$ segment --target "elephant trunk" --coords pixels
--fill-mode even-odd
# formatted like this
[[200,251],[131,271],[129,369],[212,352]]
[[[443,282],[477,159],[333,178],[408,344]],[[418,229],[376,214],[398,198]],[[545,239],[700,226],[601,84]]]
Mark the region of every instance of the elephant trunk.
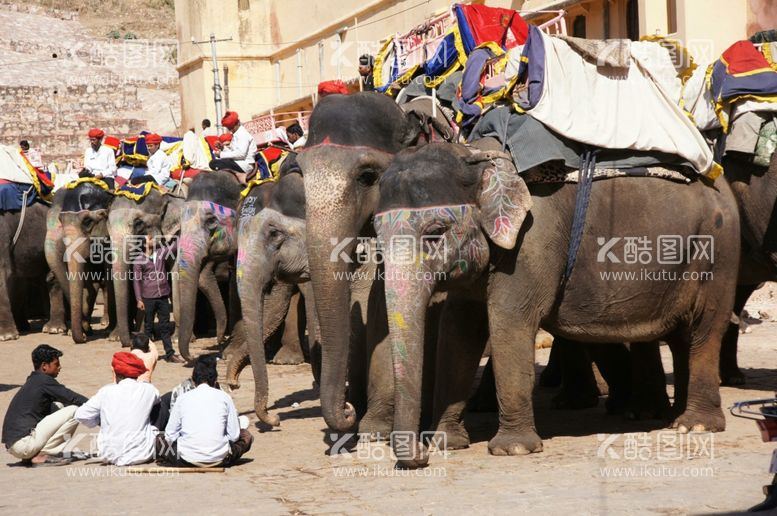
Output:
[[86,339],[83,326],[83,310],[84,276],[86,272],[86,261],[90,255],[90,244],[89,239],[84,237],[75,225],[67,224],[63,229],[68,242],[66,254],[67,269],[72,340],[76,343],[85,343]]
[[[322,349],[320,395],[323,418],[330,428],[339,432],[346,432],[352,429],[357,421],[354,407],[345,398],[350,342],[350,283],[346,275],[350,269],[349,264],[339,257],[332,259],[330,234],[339,235],[326,226],[326,222],[313,217],[307,221],[307,240],[309,247],[310,272],[319,320]],[[350,250],[343,250],[341,256],[348,255]],[[350,232],[343,231],[340,235],[346,235]]]
[[387,263],[385,271],[386,275],[385,288],[394,376],[394,432],[415,436],[408,445],[401,449],[402,441],[396,439],[392,440],[398,461],[403,467],[412,468],[424,467],[428,462],[428,455],[423,445],[417,438],[420,424],[424,361],[424,334],[426,311],[432,291],[427,283],[407,278],[417,278],[417,268],[413,265],[398,267]]
[[128,273],[130,269],[127,263],[126,257],[124,253],[125,246],[126,232],[112,232],[111,238],[115,252],[115,259],[112,265],[113,271],[113,283],[115,300],[116,318],[116,330],[120,339],[122,347],[130,347],[129,312],[130,314],[129,301],[129,285],[132,279]]
[[202,264],[206,251],[205,239],[185,232],[180,238],[178,258],[179,288],[180,307],[177,311],[180,315],[179,332],[179,350],[182,356],[188,361],[192,360],[189,348],[193,330],[199,280]]
[[239,260],[237,265],[238,287],[238,292],[242,309],[242,321],[245,333],[245,342],[252,368],[255,386],[255,413],[262,422],[272,426],[278,426],[281,422],[277,415],[268,413],[267,406],[269,391],[268,376],[265,353],[264,338],[264,314],[265,292],[269,282],[267,275],[269,267],[262,265],[266,260],[261,253],[253,253],[245,259]]

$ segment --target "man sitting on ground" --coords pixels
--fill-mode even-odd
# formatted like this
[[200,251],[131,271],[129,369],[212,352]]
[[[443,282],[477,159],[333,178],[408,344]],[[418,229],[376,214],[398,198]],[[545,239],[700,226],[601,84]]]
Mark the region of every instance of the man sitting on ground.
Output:
[[64,353],[48,345],[42,343],[32,351],[33,372],[29,375],[25,383],[14,396],[9,406],[3,423],[2,440],[11,455],[22,460],[26,464],[62,464],[70,461],[60,457],[78,424],[74,417],[77,407],[86,402],[87,398],[66,388],[55,380],[61,370],[60,358]]
[[211,160],[209,165],[212,170],[228,170],[233,172],[241,183],[246,183],[246,175],[252,172],[254,168],[255,159],[254,157],[257,151],[256,143],[251,135],[241,124],[237,113],[230,111],[222,118],[222,125],[228,129],[232,134],[233,138],[229,146],[221,150],[215,149],[214,153],[218,158]]
[[192,378],[197,387],[180,396],[173,408],[163,437],[160,433],[157,438],[157,456],[159,461],[181,466],[213,467],[221,465],[226,466],[234,465],[242,455],[250,449],[253,439],[247,429],[241,429],[237,411],[231,397],[216,387],[217,376],[216,369],[204,361],[199,361],[195,364]]
[[142,359],[147,371],[138,377],[138,381],[144,381],[151,382],[151,378],[159,357],[158,349],[155,344],[151,343],[149,337],[144,333],[137,333],[132,336],[131,348],[130,352]]
[[136,379],[147,370],[141,358],[129,352],[118,352],[113,355],[112,364],[115,382],[102,387],[97,393],[76,411],[75,416],[78,421],[90,428],[100,425],[100,431],[97,442],[98,452],[103,461],[119,466],[144,463],[153,459],[155,431],[150,422],[150,416],[153,406],[159,402],[159,391],[148,382],[140,382]]

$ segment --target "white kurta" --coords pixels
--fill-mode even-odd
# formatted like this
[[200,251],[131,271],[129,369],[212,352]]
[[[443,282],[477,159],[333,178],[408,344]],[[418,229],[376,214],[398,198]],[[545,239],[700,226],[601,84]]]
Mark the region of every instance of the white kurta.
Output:
[[233,138],[229,147],[224,149],[220,154],[220,158],[229,158],[234,159],[244,172],[248,173],[252,171],[255,161],[254,155],[256,154],[257,148],[255,141],[248,131],[241,125],[233,134]]
[[170,172],[172,165],[172,159],[160,148],[147,160],[147,174],[153,177],[158,185],[162,185],[170,179]]
[[106,177],[115,177],[117,168],[114,150],[102,144],[96,152],[91,146],[85,150],[83,166],[89,171],[95,175]]
[[127,378],[118,383],[104,386],[90,399],[75,412],[75,419],[88,427],[101,426],[97,441],[99,455],[106,462],[120,466],[143,463],[154,457],[154,443],[156,433],[150,422],[150,413],[154,405],[159,402],[159,391],[149,383]]

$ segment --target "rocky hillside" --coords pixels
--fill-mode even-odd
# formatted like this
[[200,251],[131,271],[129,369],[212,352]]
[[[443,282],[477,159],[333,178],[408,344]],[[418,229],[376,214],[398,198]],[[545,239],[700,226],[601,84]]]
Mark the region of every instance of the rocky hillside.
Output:
[[[37,2],[11,2],[0,0],[0,99],[4,108],[0,113],[0,142],[13,145],[21,139],[29,139],[42,153],[45,162],[78,159],[87,143],[85,133],[90,127],[100,126],[109,134],[125,137],[146,129],[166,134],[178,134],[176,126],[180,121],[180,105],[177,76],[174,65],[177,54],[174,39],[156,37],[152,39],[117,39],[113,33],[100,34],[83,23],[79,12],[50,7],[45,0]],[[168,9],[160,27],[172,24],[172,10]],[[104,20],[103,27],[111,31],[116,20]],[[146,26],[153,26],[153,20],[146,18]],[[56,2],[59,7],[68,2]]]

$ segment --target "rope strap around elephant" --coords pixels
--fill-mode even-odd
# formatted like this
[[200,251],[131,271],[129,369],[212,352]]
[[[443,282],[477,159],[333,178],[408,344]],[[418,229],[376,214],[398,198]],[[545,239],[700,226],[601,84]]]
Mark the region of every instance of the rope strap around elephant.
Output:
[[591,187],[593,180],[593,176],[595,169],[595,161],[596,151],[586,151],[583,156],[580,172],[570,239],[568,251],[568,257],[566,267],[562,281],[562,289],[570,277],[575,265],[577,253],[581,243],[583,230],[585,225],[586,214],[590,199]]
[[23,194],[22,205],[20,215],[20,219],[13,237],[11,245],[12,249],[14,247],[19,237],[24,224],[25,217],[27,204],[27,200],[28,196],[32,191],[35,186],[33,185],[27,190]]

